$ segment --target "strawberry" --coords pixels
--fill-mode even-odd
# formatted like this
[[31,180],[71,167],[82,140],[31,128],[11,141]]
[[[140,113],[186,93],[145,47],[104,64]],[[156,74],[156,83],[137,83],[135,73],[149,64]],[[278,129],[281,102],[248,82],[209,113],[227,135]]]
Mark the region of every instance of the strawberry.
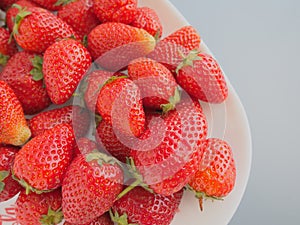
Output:
[[67,38],[75,35],[71,27],[56,16],[50,12],[42,8],[36,7],[31,7],[26,9],[19,7],[19,13],[17,14],[15,24],[13,30],[13,35],[19,45],[25,50],[41,53],[45,51],[52,44],[59,39]]
[[13,173],[20,183],[20,184],[26,188],[26,192],[33,191],[38,193],[50,191],[61,186],[65,173],[71,161],[75,144],[75,140],[72,127],[68,124],[62,124],[46,131],[40,135],[35,137],[25,144],[16,155],[13,167]]
[[42,72],[42,60],[41,56],[30,53],[24,51],[22,52],[17,52],[14,56],[10,58],[0,77],[0,79],[6,82],[11,87],[18,98],[23,108],[25,114],[34,114],[39,112],[43,110],[48,107],[52,103],[43,85],[43,81],[39,80]]
[[15,54],[18,51],[17,48],[15,41],[13,39],[10,43],[9,40],[10,34],[5,28],[1,27],[0,28],[0,72],[2,66],[5,66],[9,58]]
[[183,189],[169,196],[165,196],[151,193],[141,187],[136,187],[117,201],[114,204],[111,211],[110,211],[112,219],[117,224],[128,224],[151,225],[155,224],[164,225],[170,225],[174,217],[178,210],[183,194]]
[[71,39],[64,39],[57,42],[52,45],[45,51],[44,58],[43,69],[45,85],[50,98],[54,104],[62,104],[71,98],[79,83],[87,71],[91,64],[91,57],[89,53],[85,47],[79,42],[75,40]]
[[141,135],[144,130],[145,126],[145,115],[142,104],[142,101],[139,88],[129,79],[122,77],[111,77],[102,88],[98,97],[96,108],[97,112],[101,115],[103,119],[113,126],[113,129],[118,131],[124,134],[137,137]]
[[57,189],[49,193],[45,193],[39,194],[33,193],[27,194],[25,190],[22,191],[18,197],[16,203],[16,217],[19,224],[26,225],[40,225],[44,224],[53,225],[59,224],[62,221],[63,217],[61,210],[62,199],[61,194],[61,189]]
[[235,184],[236,178],[236,170],[235,163],[232,150],[230,146],[226,141],[216,138],[210,138],[206,140],[204,154],[202,159],[198,170],[189,183],[190,188],[196,192],[196,196],[199,198],[201,211],[203,209],[202,202],[204,197],[205,198],[219,199],[228,195],[233,189]]
[[74,149],[74,155],[76,156],[82,154],[82,155],[86,155],[92,152],[93,151],[98,149],[97,143],[87,138],[81,138],[77,140],[76,144],[77,144]]
[[62,6],[67,0],[30,0],[36,3],[46,9],[54,11],[59,10]]
[[170,109],[174,109],[176,104],[180,100],[178,95],[177,84],[172,74],[166,67],[159,63],[151,59],[147,58],[140,58],[131,62],[128,66],[128,75],[138,86],[140,88],[143,99],[143,105],[148,108],[159,109],[163,108],[166,111],[168,107]]
[[199,102],[193,100],[183,95],[183,100],[177,105],[176,110],[171,111],[162,116],[154,116],[150,122],[149,127],[140,138],[142,141],[138,142],[131,152],[131,156],[137,169],[143,177],[143,182],[147,184],[156,193],[168,196],[182,189],[190,180],[192,176],[196,173],[203,151],[201,147],[207,135],[207,123]]
[[159,42],[158,43],[154,51],[147,56],[165,65],[174,73],[177,67],[183,60],[183,55],[187,54],[192,50],[199,49],[200,47],[201,39],[197,31],[191,26],[184,26],[168,36]]
[[123,173],[121,169],[114,159],[99,152],[94,152],[86,156],[78,155],[71,164],[65,176],[62,187],[62,192],[63,200],[62,207],[65,220],[70,223],[81,224],[90,223],[110,209],[123,187]]
[[141,28],[147,31],[148,33],[157,38],[160,38],[162,35],[163,31],[163,27],[161,22],[155,10],[148,7],[141,7],[137,9],[137,14],[134,20],[130,25],[134,26],[135,27]]
[[[15,19],[15,18],[19,11],[17,7],[14,5],[12,5],[6,12],[6,24],[10,32],[14,31],[13,30]],[[21,6],[23,8],[33,7],[37,7],[38,5],[33,2],[26,0],[19,0],[15,2],[15,4]]]
[[28,120],[28,125],[31,130],[33,137],[37,136],[41,134],[46,130],[51,129],[60,124],[67,123],[72,126],[75,133],[76,137],[80,137],[84,136],[87,132],[89,127],[90,117],[87,111],[83,108],[79,106],[73,105],[75,106],[66,106],[42,112],[36,115]]
[[111,219],[109,214],[107,213],[104,214],[97,218],[93,221],[91,223],[81,224],[73,224],[66,221],[65,220],[64,225],[114,225],[114,224]]
[[0,9],[4,10],[8,9],[11,5],[17,1],[18,0],[1,0],[0,5]]
[[187,92],[194,97],[206,102],[213,103],[221,103],[227,99],[228,93],[228,89],[226,81],[223,73],[217,61],[211,56],[205,53],[200,53],[197,51],[191,51],[181,64],[177,67],[176,74],[177,72],[176,79],[179,85]]
[[91,30],[95,27],[100,23],[98,19],[92,10],[92,5],[91,0],[75,0],[77,1],[72,1],[68,4],[65,5],[58,11],[57,16],[70,25],[76,33],[81,40],[82,40],[84,36],[89,34]]
[[100,21],[104,23],[107,22],[118,22],[126,24],[130,24],[135,18],[137,9],[137,0],[125,0],[127,1],[119,0],[93,0],[93,8],[95,13],[100,20]]
[[23,110],[19,101],[13,91],[5,82],[0,80],[0,138],[0,143],[9,144],[19,146],[23,145],[26,141],[30,138],[31,134],[29,127],[27,125]]
[[[130,153],[131,149],[122,143],[116,135],[111,124],[103,120],[102,120],[98,126],[97,129],[97,134],[96,139],[99,144],[113,156],[115,157],[122,162],[125,163],[127,157],[130,157]],[[130,139],[126,139],[129,140],[130,142]],[[125,138],[127,137],[122,137]]]
[[0,202],[6,201],[12,198],[20,192],[22,188],[12,177],[11,169],[15,155],[18,151],[19,149],[15,147],[7,146],[2,146],[0,144],[0,195]]
[[93,58],[100,66],[104,68],[115,72],[127,66],[130,61],[136,58],[144,56],[151,52],[154,48],[156,44],[154,37],[144,30],[139,28],[137,28],[121,23],[110,22],[108,23],[100,24],[92,30],[88,36],[88,48]]
[[120,73],[115,73],[102,70],[95,70],[90,74],[86,77],[85,84],[86,82],[86,87],[84,91],[84,98],[87,108],[92,112],[96,111],[95,110],[96,105],[98,96],[100,91],[102,87],[109,78],[113,76],[124,76],[124,74]]

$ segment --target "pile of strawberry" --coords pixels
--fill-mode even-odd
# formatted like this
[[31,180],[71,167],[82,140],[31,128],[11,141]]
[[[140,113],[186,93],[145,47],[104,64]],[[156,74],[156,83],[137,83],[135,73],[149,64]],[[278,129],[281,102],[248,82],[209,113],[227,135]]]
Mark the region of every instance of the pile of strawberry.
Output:
[[200,51],[201,38],[193,27],[185,26],[162,39],[163,27],[155,10],[147,7],[137,7],[137,0],[1,0],[0,7],[6,14],[6,27],[0,29],[0,203],[19,195],[16,201],[16,214],[18,222],[23,225],[58,224],[64,220],[64,224],[114,224],[165,225],[170,224],[179,208],[184,191],[192,191],[199,200],[201,209],[203,199],[220,199],[228,195],[235,186],[236,170],[232,150],[226,141],[208,136],[208,124],[201,105],[204,101],[215,105],[224,102],[229,94],[226,81],[218,63],[212,56]]

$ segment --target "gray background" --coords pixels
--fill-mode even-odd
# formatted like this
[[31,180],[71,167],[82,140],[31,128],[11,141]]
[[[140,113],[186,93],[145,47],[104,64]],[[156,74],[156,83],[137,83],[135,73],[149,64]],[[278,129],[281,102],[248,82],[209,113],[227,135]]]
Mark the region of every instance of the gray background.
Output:
[[212,0],[208,1],[200,0],[170,0],[197,30],[216,57],[239,95],[247,113],[250,123],[253,141],[253,158],[251,174],[246,192],[238,209],[229,225],[300,225],[300,149],[299,145],[300,133],[300,37],[300,0],[294,0]]

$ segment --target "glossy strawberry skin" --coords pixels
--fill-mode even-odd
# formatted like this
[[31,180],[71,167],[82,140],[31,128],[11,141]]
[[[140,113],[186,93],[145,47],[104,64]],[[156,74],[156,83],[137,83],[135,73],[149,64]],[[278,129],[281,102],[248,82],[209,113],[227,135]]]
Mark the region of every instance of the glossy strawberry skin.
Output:
[[199,59],[194,60],[192,66],[188,65],[179,70],[176,76],[176,79],[179,85],[192,96],[200,100],[211,103],[221,103],[227,99],[228,93],[228,89],[225,77],[217,61],[211,56],[205,53],[199,53],[198,55]]
[[108,213],[106,213],[102,215],[93,221],[89,223],[81,224],[73,224],[66,221],[65,220],[64,225],[114,225],[114,224],[111,219]]
[[117,212],[120,216],[126,213],[128,217],[128,224],[153,225],[153,224],[166,225],[170,225],[174,217],[178,210],[183,194],[183,189],[169,196],[165,196],[151,193],[141,187],[136,187],[120,199],[113,204],[112,211]]
[[108,70],[115,72],[120,70],[127,66],[130,61],[136,58],[142,57],[146,55],[151,52],[154,48],[156,44],[154,37],[144,30],[121,23],[110,22],[108,23],[101,24],[94,28],[88,36],[88,48],[94,60],[102,67]]
[[72,96],[78,85],[90,66],[91,64],[91,57],[89,53],[85,47],[79,42],[75,40],[71,39],[65,39],[55,43],[48,48],[45,52],[44,57],[43,68],[44,80],[48,94],[52,102],[59,105],[64,103],[69,100]]
[[125,1],[119,0],[93,0],[93,8],[95,13],[100,20],[100,21],[104,23],[107,22],[118,22],[126,24],[129,24],[135,19],[137,7],[137,0],[129,0]]
[[67,123],[72,126],[76,137],[81,137],[85,135],[89,127],[90,118],[89,114],[86,109],[79,106],[73,105],[75,106],[66,106],[42,112],[36,115],[28,120],[28,125],[32,133],[33,137],[37,136],[41,134],[46,130],[51,129],[60,124]]
[[189,184],[196,192],[204,192],[205,196],[214,197],[224,197],[228,195],[233,189],[235,184],[236,178],[236,170],[234,158],[232,150],[229,144],[225,141],[220,139],[214,138],[207,139],[205,144],[206,148],[198,170]]
[[33,75],[30,74],[34,67],[32,61],[36,55],[28,52],[23,51],[17,53],[12,57],[10,59],[4,69],[0,75],[0,79],[6,82],[11,87],[21,103],[25,114],[31,115],[39,112],[43,110],[48,107],[52,103],[43,84],[43,80],[36,81],[33,79]]
[[18,52],[18,50],[15,42],[13,39],[9,44],[9,40],[10,34],[5,28],[0,27],[0,72],[1,70],[1,66],[5,66],[6,63],[8,59],[16,53]]
[[39,53],[43,53],[46,49],[56,41],[60,39],[67,38],[72,36],[76,36],[72,28],[56,16],[50,12],[42,8],[36,7],[31,7],[25,10],[32,13],[27,16],[22,20],[18,29],[18,33],[14,34],[17,43],[24,49],[30,51]]
[[98,96],[102,87],[109,78],[113,76],[124,76],[124,74],[120,73],[115,73],[107,71],[101,70],[96,70],[89,74],[86,78],[86,87],[84,93],[84,99],[87,107],[91,112],[95,112],[96,105]]
[[110,209],[123,187],[122,183],[123,181],[123,173],[119,166],[115,163],[109,163],[103,162],[99,165],[96,159],[88,162],[87,163],[85,156],[81,155],[78,155],[71,164],[64,179],[62,189],[63,200],[62,207],[65,220],[70,223],[81,224],[89,223]]
[[97,100],[96,111],[101,115],[104,120],[113,126],[114,130],[126,135],[131,136],[137,137],[141,135],[145,128],[145,115],[142,103],[142,101],[139,89],[130,79],[124,78],[117,78],[111,82],[104,85],[101,90]]
[[141,28],[145,30],[150,34],[153,36],[160,38],[162,35],[163,31],[163,27],[159,18],[155,10],[148,7],[141,7],[137,9],[137,14],[134,20],[130,25],[134,26],[135,27]]
[[44,8],[52,11],[58,10],[62,7],[62,3],[61,5],[54,5],[59,1],[57,0],[31,0],[31,1],[36,3]]
[[57,189],[49,193],[37,194],[33,192],[26,194],[25,190],[21,191],[16,202],[16,217],[18,222],[23,225],[42,224],[40,221],[43,215],[47,215],[49,208],[54,211],[58,211],[61,207],[62,201],[61,193],[61,189]]
[[[13,30],[14,22],[14,20],[19,11],[16,7],[12,6],[6,12],[6,24],[10,32]],[[31,1],[25,0],[19,0],[14,3],[22,7],[37,7],[38,5]]]
[[132,149],[131,154],[136,166],[143,177],[145,183],[149,185],[152,190],[156,193],[168,196],[178,191],[185,186],[196,172],[203,153],[201,146],[207,135],[207,122],[199,103],[189,98],[185,99],[177,105],[176,110],[170,111],[166,116],[154,116],[155,120],[150,120],[149,128],[144,132],[140,138],[143,142],[138,143],[136,148]]
[[57,12],[57,16],[71,26],[78,36],[79,39],[82,40],[84,36],[89,34],[92,29],[97,26],[100,22],[96,16],[93,12],[92,7],[91,0],[78,0],[74,2],[70,2],[69,4],[62,6],[62,8]]
[[133,80],[138,86],[140,88],[143,99],[143,103],[144,107],[149,108],[161,110],[163,104],[168,104],[171,97],[175,95],[175,92],[178,86],[171,72],[163,65],[151,59],[147,58],[139,58],[129,63],[128,68],[128,72],[129,78]]
[[[0,190],[0,202],[3,202],[8,200],[12,198],[20,192],[22,188],[12,177],[11,169],[15,155],[18,151],[19,149],[15,147],[0,145],[0,173],[6,172],[8,173],[6,177],[1,177],[0,182],[4,184],[4,186],[3,190]],[[1,179],[4,178],[3,180]]]
[[73,153],[73,149],[75,145],[75,139],[72,127],[68,124],[62,124],[46,131],[42,134],[33,138],[25,145],[21,149],[16,155],[13,167],[14,174],[18,180],[23,180],[33,188],[42,191],[47,191],[55,189],[61,186],[65,173],[72,159]]
[[1,104],[0,113],[0,144],[9,144],[17,146],[21,146],[30,138],[31,134],[29,127],[27,125],[23,110],[21,104],[17,98],[13,91],[5,82],[0,80],[0,106]]
[[[121,141],[116,135],[111,124],[103,120],[102,120],[98,126],[97,129],[97,134],[96,139],[99,144],[104,149],[119,160],[124,163],[126,163],[126,157],[130,157],[130,153],[131,149],[127,146],[121,142]],[[122,136],[123,141],[126,137],[128,141],[130,141],[129,137]]]
[[191,26],[184,26],[166,37],[163,40],[159,41],[156,47],[153,52],[152,52],[147,56],[165,65],[170,70],[174,73],[177,67],[183,60],[183,55],[187,55],[191,50],[196,50],[200,48],[201,38],[197,31]]
[[98,149],[98,147],[97,143],[87,138],[83,137],[84,138],[81,138],[76,141],[76,145],[74,149],[74,156],[80,155],[80,154],[85,156],[93,151]]

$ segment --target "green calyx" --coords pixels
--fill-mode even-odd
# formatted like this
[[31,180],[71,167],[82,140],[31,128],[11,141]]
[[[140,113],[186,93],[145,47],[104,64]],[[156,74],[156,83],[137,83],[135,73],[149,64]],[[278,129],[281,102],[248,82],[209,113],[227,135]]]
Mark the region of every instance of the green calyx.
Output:
[[77,0],[59,0],[53,5],[56,6],[64,6],[72,2],[75,2]]
[[103,163],[112,164],[112,165],[118,163],[116,164],[120,163],[113,157],[98,151],[99,150],[94,150],[94,151],[86,155],[86,161],[89,162],[96,160],[99,165],[101,166]]
[[43,225],[55,225],[60,223],[63,219],[63,213],[61,208],[56,211],[53,210],[49,207],[47,215],[42,215],[41,220],[40,218],[40,223]]
[[120,216],[118,212],[117,211],[113,212],[111,208],[109,211],[109,215],[110,215],[112,221],[118,225],[139,225],[135,223],[128,223],[128,216],[125,212],[124,214]]
[[14,7],[18,9],[19,11],[15,18],[14,19],[14,23],[13,30],[10,37],[9,42],[11,42],[13,36],[17,35],[18,34],[20,33],[18,31],[21,24],[24,18],[30,15],[31,14],[33,13],[29,11],[25,11],[27,10],[26,7],[22,8],[21,6],[17,4],[13,4],[12,7]]
[[187,66],[192,66],[193,68],[194,61],[197,60],[202,60],[202,59],[199,55],[200,51],[196,50],[191,50],[193,51],[189,51],[191,52],[186,56],[181,52],[178,53],[182,56],[183,59],[181,63],[177,66],[176,70],[176,74],[178,74],[181,69]]
[[9,56],[5,55],[0,53],[0,66],[5,66],[6,65],[9,58]]
[[113,76],[109,78],[103,85],[104,86],[107,84],[111,83],[116,80],[119,79],[125,79],[129,77],[127,76]]
[[129,169],[129,172],[134,179],[134,181],[118,195],[117,198],[118,199],[122,198],[124,196],[133,189],[138,186],[140,186],[151,193],[155,193],[154,192],[148,185],[143,182],[143,178],[141,174],[138,171],[135,165],[133,158],[132,159],[131,157],[126,159],[127,162],[126,163]]
[[178,86],[175,90],[174,95],[170,97],[169,101],[170,102],[166,104],[162,104],[161,107],[163,111],[164,114],[170,111],[175,109],[176,105],[180,102],[181,98],[181,94],[178,88]]
[[43,66],[43,58],[37,55],[35,55],[33,59],[32,57],[31,63],[32,61],[33,68],[30,72],[31,76],[32,74],[32,79],[35,81],[39,81],[43,79],[42,64]]
[[8,171],[0,171],[0,193],[4,190],[5,186],[5,183],[3,181],[9,176],[10,172]]

